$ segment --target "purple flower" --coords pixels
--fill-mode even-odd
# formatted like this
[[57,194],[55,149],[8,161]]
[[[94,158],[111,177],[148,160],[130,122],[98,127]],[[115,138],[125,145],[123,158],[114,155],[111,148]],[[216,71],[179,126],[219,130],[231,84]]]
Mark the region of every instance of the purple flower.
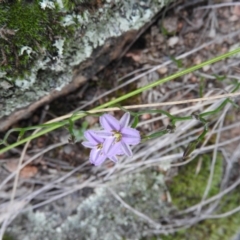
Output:
[[100,123],[103,128],[103,130],[98,131],[88,130],[84,133],[84,137],[88,140],[81,143],[87,148],[91,148],[90,156],[89,158],[91,163],[97,166],[101,165],[107,158],[117,163],[117,155],[122,155],[126,154],[128,156],[132,156],[132,151],[129,145],[136,145],[140,143],[141,139],[139,131],[128,126],[130,119],[130,113],[125,113],[119,121],[109,114],[105,114],[100,117]]
[[118,159],[117,159],[116,155],[122,155],[121,151],[116,151],[116,154],[114,155],[108,155],[103,152],[102,147],[103,149],[103,144],[105,140],[97,134],[92,130],[86,130],[84,134],[85,138],[89,141],[85,141],[81,144],[88,148],[91,148],[90,156],[89,158],[90,162],[96,166],[98,166],[102,164],[107,158],[110,158],[112,161],[117,162]]
[[98,131],[97,134],[105,140],[102,145],[102,149],[105,154],[109,156],[113,156],[119,153],[120,152],[122,152],[128,156],[132,156],[132,151],[130,147],[130,145],[136,145],[140,143],[141,139],[139,131],[133,128],[129,127],[128,126],[130,119],[130,115],[129,113],[125,113],[119,121],[111,115],[109,114],[105,114],[100,117],[100,123],[104,130]]
[[94,131],[90,130],[86,131],[84,133],[85,138],[89,141],[82,142],[82,145],[88,148],[89,148],[93,149],[91,150],[89,159],[91,163],[97,166],[101,165],[106,159],[108,157],[103,153],[102,148],[104,140],[104,139],[97,135],[96,134]]

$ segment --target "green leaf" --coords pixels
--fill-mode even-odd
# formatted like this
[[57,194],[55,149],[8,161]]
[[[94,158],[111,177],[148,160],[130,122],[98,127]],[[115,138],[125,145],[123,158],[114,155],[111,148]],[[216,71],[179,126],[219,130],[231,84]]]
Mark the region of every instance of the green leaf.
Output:
[[139,118],[138,115],[135,115],[134,117],[134,121],[131,127],[134,128],[136,128],[139,122]]
[[70,141],[76,143],[74,142],[78,142],[84,139],[84,133],[88,127],[88,122],[86,121],[84,121],[81,126],[81,128],[75,129],[77,128],[73,128],[72,131],[71,138],[69,139]]
[[170,56],[170,59],[176,64],[178,68],[182,68],[183,66],[183,64],[181,60],[179,58],[179,60],[172,56]]
[[19,133],[18,140],[22,139],[23,135],[24,137],[25,132],[26,131],[22,128]]
[[183,154],[183,157],[184,159],[189,157],[191,153],[195,150],[198,142],[198,140],[194,140],[196,141],[189,143]]
[[221,77],[221,75],[213,74],[213,75],[218,81],[222,81],[226,79],[226,75],[222,75]]
[[166,129],[163,130],[152,134],[151,134],[147,136],[147,139],[151,139],[155,138],[160,137],[168,133],[169,131]]
[[167,31],[167,30],[162,24],[161,26],[161,31],[164,36],[167,36],[171,34]]
[[202,98],[203,96],[204,88],[204,84],[205,82],[203,77],[200,78],[199,92],[199,97]]

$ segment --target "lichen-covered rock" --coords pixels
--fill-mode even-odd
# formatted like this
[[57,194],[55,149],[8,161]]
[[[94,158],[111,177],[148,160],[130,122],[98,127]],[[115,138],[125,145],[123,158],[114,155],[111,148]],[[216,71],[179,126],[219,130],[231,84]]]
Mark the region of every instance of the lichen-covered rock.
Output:
[[[128,0],[124,1],[118,0],[94,1],[77,0],[73,1],[61,0],[45,0],[31,1],[24,0],[20,1],[3,1],[0,5],[0,22],[2,27],[0,31],[0,108],[0,131],[6,129],[10,124],[24,116],[21,111],[8,118],[15,110],[25,108],[38,101],[38,104],[33,105],[27,112],[31,111],[38,106],[69,91],[73,90],[99,71],[111,61],[118,57],[127,41],[133,39],[138,30],[150,21],[170,0]],[[70,88],[66,88],[70,83],[74,83]]]
[[[133,213],[132,211],[124,207],[111,193],[108,187],[96,189],[96,193],[91,195],[80,203],[76,210],[76,213],[63,219],[65,209],[61,209],[62,212],[56,213],[43,211],[29,212],[17,218],[8,229],[8,234],[16,240],[65,240],[69,239],[74,240],[120,240],[125,239],[132,240],[139,239],[147,234],[147,230],[152,226],[149,222]],[[161,217],[165,217],[169,214],[170,208],[167,203],[161,200],[166,189],[163,175],[153,171],[147,170],[144,172],[121,177],[116,184],[111,187],[121,198],[125,202],[131,207],[155,220],[157,223]]]

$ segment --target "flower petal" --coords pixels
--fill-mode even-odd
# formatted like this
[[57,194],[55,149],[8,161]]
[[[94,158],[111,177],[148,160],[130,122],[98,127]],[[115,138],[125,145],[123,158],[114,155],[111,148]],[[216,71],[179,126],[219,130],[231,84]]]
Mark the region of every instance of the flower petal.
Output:
[[141,139],[139,131],[135,129],[126,127],[121,130],[122,136],[122,141],[127,144],[134,145],[136,145],[140,143]]
[[115,142],[115,138],[106,138],[106,139],[103,144],[103,148],[102,148],[104,153],[109,157],[110,155],[110,157],[114,155],[118,155],[116,154],[118,153],[120,148],[121,148],[121,146],[120,142],[116,143]]
[[95,131],[98,136],[104,139],[106,138],[113,137],[113,133],[109,131],[105,130],[98,130],[100,131]]
[[89,142],[88,142],[85,141],[81,143],[82,145],[88,148],[92,148],[96,147],[96,144]]
[[113,137],[111,138],[109,138],[105,139],[104,143],[103,144],[103,151],[105,154],[109,154],[108,153],[112,147],[115,140]]
[[130,119],[130,113],[126,112],[121,118],[120,120],[120,124],[121,128],[127,127],[129,123]]
[[101,126],[105,129],[103,130],[107,130],[111,131],[114,130],[119,131],[120,129],[120,124],[118,120],[111,115],[109,114],[105,114],[103,115],[99,118],[99,119]]
[[90,159],[89,157],[90,162],[96,166],[98,166],[102,164],[106,159],[107,158],[105,154],[102,154],[104,153],[100,150],[96,149],[92,149],[90,153]]
[[119,148],[117,148],[116,153],[116,155],[124,155],[124,152],[122,151],[121,144]]
[[88,130],[84,132],[84,135],[87,140],[92,143],[96,145],[99,143],[102,143],[103,141],[103,139],[99,136],[92,130]]
[[128,156],[132,156],[133,154],[131,149],[130,146],[122,141],[121,140],[121,144],[122,150],[124,153],[125,154]]
[[116,163],[118,160],[118,159],[115,155],[108,158],[110,159],[110,160]]

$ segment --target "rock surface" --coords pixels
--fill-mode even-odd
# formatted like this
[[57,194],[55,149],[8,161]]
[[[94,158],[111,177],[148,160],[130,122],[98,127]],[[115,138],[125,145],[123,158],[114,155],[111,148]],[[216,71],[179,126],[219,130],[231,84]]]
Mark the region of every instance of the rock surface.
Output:
[[[21,56],[25,54],[28,60],[34,57],[36,59],[30,63],[30,71],[13,76],[2,67],[0,71],[0,131],[4,131],[16,121],[26,116],[39,106],[58,97],[73,91],[107,65],[113,60],[119,57],[128,43],[132,41],[143,27],[147,25],[151,20],[162,8],[168,4],[172,0],[159,0],[143,1],[127,0],[123,2],[118,0],[98,1],[92,1],[93,8],[90,3],[83,1],[72,11],[67,11],[63,1],[59,0],[54,1],[54,5],[51,5],[48,0],[44,0],[38,3],[42,11],[51,11],[56,10],[52,14],[60,13],[64,16],[61,21],[61,26],[66,28],[72,27],[69,31],[74,33],[69,38],[69,32],[66,31],[66,36],[62,33],[58,36],[52,36],[50,47],[54,48],[54,56],[49,54],[50,50],[42,46],[38,46],[40,50],[36,55],[33,47],[27,46],[23,46],[19,49],[20,53],[15,52],[16,57],[21,65]],[[6,30],[2,29],[2,37],[6,36]],[[20,26],[19,28],[15,35],[22,31]],[[2,65],[4,61],[4,54],[2,54]],[[98,2],[94,6],[93,2]],[[88,8],[83,8],[87,4]]]
[[[75,240],[119,240],[126,239],[131,240],[140,239],[148,234],[148,230],[155,227],[150,222],[134,213],[130,210],[122,205],[111,193],[109,187],[96,189],[96,192],[83,200],[82,197],[73,199],[67,198],[68,205],[60,208],[60,212],[53,214],[53,207],[50,207],[50,211],[40,211],[34,212],[30,211],[25,214],[20,215],[12,224],[8,229],[8,233],[15,240],[42,240],[64,240],[68,239]],[[146,171],[119,178],[117,184],[111,185],[111,189],[125,202],[132,208],[140,213],[142,213],[158,222],[160,218],[168,215],[171,209],[166,202],[161,200],[166,188],[164,182],[164,176],[157,172],[146,170]],[[76,205],[76,202],[79,202],[79,206],[75,209],[75,213],[70,216],[64,217],[69,207]]]

